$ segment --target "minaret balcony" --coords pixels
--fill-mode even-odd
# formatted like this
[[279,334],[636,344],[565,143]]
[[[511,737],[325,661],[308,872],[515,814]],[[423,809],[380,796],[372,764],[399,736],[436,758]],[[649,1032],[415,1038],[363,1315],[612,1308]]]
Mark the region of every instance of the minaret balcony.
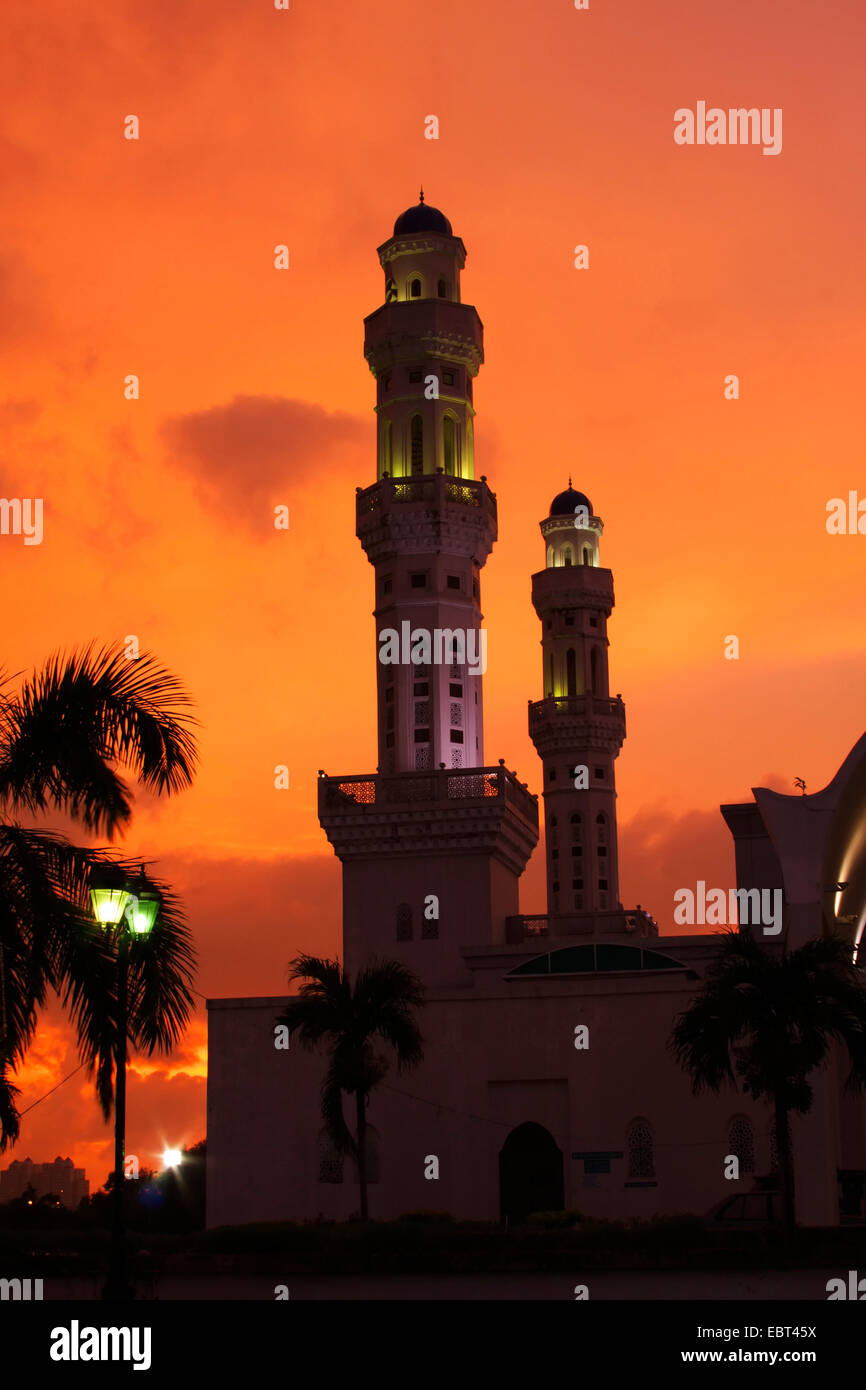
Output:
[[496,497],[484,480],[463,479],[441,473],[402,478],[384,478],[365,489],[358,489],[356,496],[356,519],[359,524],[372,513],[381,513],[395,506],[421,502],[429,504],[431,512],[440,512],[450,507],[480,509],[496,523],[497,519]]
[[578,696],[551,696],[539,701],[528,703],[529,734],[542,756],[545,751],[566,750],[583,741],[590,747],[617,753],[626,735],[625,707],[621,697],[607,697],[585,694]]
[[484,768],[446,769],[422,773],[411,772],[388,775],[358,775],[346,777],[319,776],[319,814],[337,811],[363,816],[368,810],[426,805],[458,801],[463,804],[483,806],[492,798],[500,798],[514,805],[529,821],[537,823],[537,799],[515,775],[501,766]]
[[375,855],[464,854],[483,851],[495,853],[518,874],[522,872],[538,838],[538,800],[516,776],[502,765],[491,768],[443,769],[424,773],[331,777],[320,774],[318,785],[318,818],[341,860]]

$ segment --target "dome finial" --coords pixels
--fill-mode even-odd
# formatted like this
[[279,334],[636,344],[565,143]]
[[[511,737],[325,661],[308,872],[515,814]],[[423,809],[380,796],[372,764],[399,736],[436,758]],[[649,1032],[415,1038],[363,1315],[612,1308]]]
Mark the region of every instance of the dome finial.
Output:
[[424,198],[423,185],[420,189],[420,203],[423,204],[424,202]]
[[573,487],[572,486],[572,478],[569,474],[568,483],[569,488]]

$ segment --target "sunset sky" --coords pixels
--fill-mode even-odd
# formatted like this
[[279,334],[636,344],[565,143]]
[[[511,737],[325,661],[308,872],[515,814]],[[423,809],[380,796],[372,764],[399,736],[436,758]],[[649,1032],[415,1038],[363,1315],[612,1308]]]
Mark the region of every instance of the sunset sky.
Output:
[[[38,666],[54,651],[134,636],[182,679],[196,700],[202,765],[193,790],[159,804],[143,796],[122,850],[145,859],[182,894],[201,958],[196,987],[203,997],[281,994],[293,953],[339,951],[340,868],[316,820],[316,773],[368,773],[376,767],[373,574],[354,534],[354,488],[375,481],[374,381],[362,355],[363,320],[385,297],[376,250],[421,187],[468,247],[462,292],[484,321],[486,361],[475,384],[476,459],[498,498],[500,536],[482,576],[482,605],[489,636],[485,762],[505,761],[538,792],[540,765],[527,735],[526,700],[542,696],[538,621],[530,604],[530,575],[545,564],[538,524],[570,474],[605,522],[600,561],[614,571],[616,606],[609,625],[611,689],[625,698],[628,734],[617,768],[622,901],[647,905],[665,932],[673,930],[673,890],[701,878],[721,888],[733,884],[733,844],[717,808],[759,785],[824,787],[864,729],[864,536],[826,534],[827,501],[866,488],[862,446],[865,11],[859,0],[735,0],[725,5],[598,0],[577,12],[571,0],[408,1],[293,0],[287,13],[265,0],[89,0],[47,8],[10,0],[0,47],[0,496],[44,498],[44,543],[1,535],[2,665],[11,674]],[[184,1042],[170,1059],[133,1060],[126,1147],[150,1166],[163,1146],[195,1142],[205,1134],[206,1016],[203,999]],[[82,1071],[25,1117],[13,1158],[72,1156],[98,1187],[111,1166],[111,1136]],[[698,103],[783,109],[783,150],[675,145],[674,110]],[[52,1008],[19,1080],[25,1108],[77,1066],[74,1038]],[[523,878],[522,909],[544,911],[543,845]],[[272,508],[289,506],[290,530],[274,531]],[[290,790],[274,790],[274,766],[289,765]],[[575,244],[589,245],[590,269],[574,269]],[[140,400],[123,398],[129,373],[141,377]],[[740,400],[724,399],[724,378],[739,375]],[[274,269],[274,246],[289,246],[290,269]],[[123,139],[127,115],[139,116],[140,140]],[[724,659],[727,635],[739,636],[740,660]],[[440,139],[424,139],[427,115],[439,117]]]

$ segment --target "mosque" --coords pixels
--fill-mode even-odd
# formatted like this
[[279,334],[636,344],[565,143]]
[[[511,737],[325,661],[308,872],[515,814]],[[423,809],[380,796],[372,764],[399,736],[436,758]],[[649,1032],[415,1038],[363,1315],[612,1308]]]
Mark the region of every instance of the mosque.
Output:
[[[407,633],[400,660],[377,661],[377,772],[318,777],[319,820],[343,867],[343,960],[352,975],[372,955],[401,959],[424,981],[428,999],[419,1017],[426,1048],[420,1068],[400,1076],[393,1069],[368,1100],[370,1215],[383,1220],[417,1209],[445,1210],[460,1219],[517,1221],[532,1211],[573,1208],[597,1217],[640,1218],[671,1212],[703,1213],[736,1188],[745,1195],[776,1166],[771,1108],[734,1090],[698,1098],[665,1047],[675,1019],[691,1002],[718,944],[715,935],[662,935],[646,910],[620,903],[614,764],[626,734],[625,702],[609,688],[607,627],[614,604],[612,572],[601,564],[602,521],[588,497],[570,485],[554,497],[541,528],[543,565],[532,577],[532,602],[541,625],[541,698],[528,702],[529,733],[541,761],[547,873],[546,912],[520,914],[518,882],[539,837],[539,800],[506,764],[484,762],[482,670],[466,653],[481,650],[481,571],[497,535],[497,497],[475,469],[473,383],[483,360],[483,329],[477,310],[460,299],[465,244],[423,196],[377,250],[385,281],[384,303],[365,320],[365,355],[376,382],[378,480],[356,495],[356,533],[374,570],[376,634]],[[209,999],[207,1181],[208,1225],[348,1217],[360,1207],[355,1165],[333,1152],[320,1116],[321,1055],[273,1046],[275,1023],[286,997]],[[779,953],[833,928],[858,946],[866,917],[866,734],[822,792],[789,796],[758,788],[749,802],[720,808],[733,837],[739,889],[781,894],[781,925],[765,949]],[[792,1120],[798,1221],[829,1226],[863,1211],[866,1173],[866,1106],[843,1093],[844,1070],[836,1059],[816,1077],[813,1110]],[[740,1159],[737,1185],[724,1176],[730,1154]]]

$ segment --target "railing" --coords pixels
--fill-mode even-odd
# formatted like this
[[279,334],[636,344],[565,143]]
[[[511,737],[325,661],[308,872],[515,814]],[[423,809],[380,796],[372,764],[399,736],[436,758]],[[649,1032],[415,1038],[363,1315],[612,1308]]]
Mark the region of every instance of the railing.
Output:
[[624,704],[620,697],[609,698],[586,694],[579,696],[550,696],[540,701],[529,701],[530,718],[544,716],[550,713],[552,705],[556,713],[563,713],[582,716],[604,716],[618,713],[624,716]]
[[468,801],[482,801],[492,798],[504,798],[533,823],[537,820],[537,800],[514,775],[502,766],[494,768],[470,768],[459,770],[443,770],[421,774],[409,773],[378,776],[319,777],[319,800],[321,808],[333,811],[374,807],[379,809],[401,805],[461,800]]
[[484,480],[461,479],[442,473],[405,478],[383,478],[366,489],[358,489],[356,496],[356,511],[359,517],[370,512],[382,511],[392,505],[407,503],[428,502],[441,507],[447,505],[482,508],[495,519],[497,514],[496,498]]
[[631,910],[615,909],[608,911],[550,914],[534,916],[517,915],[506,917],[506,943],[513,944],[549,937],[564,937],[599,934],[622,933],[632,933],[638,937],[655,937],[658,932],[657,924],[648,912],[642,909]]

